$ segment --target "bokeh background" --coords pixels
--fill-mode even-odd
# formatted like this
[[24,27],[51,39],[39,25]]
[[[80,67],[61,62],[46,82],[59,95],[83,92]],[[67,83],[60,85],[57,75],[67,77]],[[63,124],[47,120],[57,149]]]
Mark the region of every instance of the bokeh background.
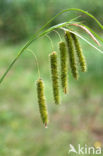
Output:
[[[88,73],[80,73],[80,77],[78,81],[73,80],[72,76],[69,74],[69,93],[66,97],[61,93],[62,102],[60,106],[56,106],[53,102],[51,82],[48,56],[52,49],[48,38],[44,37],[35,41],[30,47],[35,53],[38,59],[41,76],[45,83],[45,91],[47,100],[50,122],[47,129],[45,129],[41,121],[38,107],[35,82],[38,78],[37,67],[34,59],[30,53],[26,51],[24,53],[16,63],[11,70],[4,81],[0,86],[0,156],[68,156],[69,144],[73,144],[76,148],[77,144],[92,146],[98,141],[102,144],[103,142],[103,73],[103,55],[82,41],[80,39],[88,65]],[[91,13],[99,20],[103,23],[103,15],[102,0],[69,0],[6,0],[0,0],[0,78],[12,60],[20,49],[30,37],[33,34],[54,15],[63,9],[70,8],[78,8],[83,9]],[[70,19],[82,15],[82,21],[102,36],[103,31],[100,30],[95,22],[89,18],[87,16],[77,12],[71,12],[58,17],[57,19],[52,22],[50,26]],[[59,37],[53,32],[51,35],[56,52],[58,48]]]

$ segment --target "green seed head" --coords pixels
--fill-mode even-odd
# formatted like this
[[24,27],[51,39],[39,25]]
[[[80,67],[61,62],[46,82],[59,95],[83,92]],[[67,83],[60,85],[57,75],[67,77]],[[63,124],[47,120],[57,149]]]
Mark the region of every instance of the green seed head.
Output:
[[57,62],[57,56],[56,52],[52,52],[50,55],[51,72],[52,80],[53,92],[54,100],[56,104],[59,104],[60,102],[59,97],[60,99],[59,94],[59,88],[58,75]]
[[67,45],[69,56],[70,65],[73,77],[76,79],[78,79],[78,73],[76,61],[75,55],[75,51],[73,43],[73,40],[70,32],[68,31],[65,32],[65,37],[67,44]]
[[67,92],[67,90],[68,86],[67,88],[68,84],[67,70],[67,55],[66,46],[65,42],[60,42],[59,45],[60,52],[60,56],[61,70],[61,83],[63,90],[66,95]]
[[82,72],[86,72],[87,70],[87,68],[86,61],[81,48],[80,45],[79,41],[75,34],[72,33],[72,39],[73,37],[75,47],[79,61],[81,68]]
[[46,104],[45,100],[44,91],[44,85],[42,79],[38,79],[40,80],[37,80],[37,94],[38,98],[39,108],[41,116],[41,118],[43,122],[45,125],[46,128],[48,121],[48,113]]

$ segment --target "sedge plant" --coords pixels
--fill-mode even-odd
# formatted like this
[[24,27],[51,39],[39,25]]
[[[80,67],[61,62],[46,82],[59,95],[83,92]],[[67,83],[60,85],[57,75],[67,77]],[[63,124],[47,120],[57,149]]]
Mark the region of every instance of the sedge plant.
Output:
[[[103,41],[103,39],[96,33],[90,28],[86,25],[84,25],[81,21],[77,21],[77,18],[72,19],[68,21],[62,23],[62,22],[48,28],[48,25],[55,19],[59,16],[61,16],[63,13],[74,12],[74,11],[83,13],[96,22],[99,27],[99,28],[103,30],[103,25],[91,14],[83,10],[75,8],[68,8],[70,9],[63,10],[50,19],[50,20],[39,29],[23,47],[17,54],[10,64],[7,68],[3,75],[0,78],[0,83],[2,83],[4,79],[15,63],[20,57],[28,48],[35,40],[48,35],[51,31],[57,32],[57,28],[64,32],[64,35],[65,41],[60,37],[61,38],[61,42],[59,43],[59,47],[60,55],[59,55],[53,50],[49,57],[50,57],[50,63],[51,77],[54,100],[55,103],[58,104],[60,103],[60,93],[59,91],[61,86],[64,93],[67,94],[68,88],[68,76],[70,71],[71,71],[73,76],[77,81],[78,77],[78,73],[79,74],[77,61],[77,59],[80,65],[82,73],[83,72],[87,71],[87,67],[85,57],[83,54],[83,50],[81,48],[80,43],[78,38],[80,38],[92,47],[94,48],[101,53],[103,53],[103,52],[98,46],[100,46]],[[45,127],[47,127],[48,121],[48,114],[46,102],[46,99],[44,91],[44,83],[43,78],[40,77],[40,72],[39,75],[38,79],[36,83],[37,93],[38,103],[42,121],[45,125]],[[81,34],[77,32],[77,28],[81,29],[87,33],[88,34],[88,38],[91,38],[95,44],[93,44]],[[60,56],[59,61],[60,59],[60,70],[57,69],[59,69],[58,58]],[[35,57],[35,54],[30,50],[28,52],[32,52]],[[37,64],[38,66],[38,62],[37,59],[35,59]],[[59,85],[59,81],[61,81],[61,85]],[[59,34],[58,32],[59,36],[62,36]],[[96,43],[97,45],[96,47],[95,45]],[[68,65],[70,65],[69,69]]]

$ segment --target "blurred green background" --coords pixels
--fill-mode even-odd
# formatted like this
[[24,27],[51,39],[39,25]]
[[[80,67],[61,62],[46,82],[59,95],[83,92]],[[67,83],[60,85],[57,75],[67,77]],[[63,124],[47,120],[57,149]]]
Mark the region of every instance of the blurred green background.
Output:
[[[68,156],[69,144],[73,144],[75,147],[79,144],[84,145],[93,146],[96,141],[103,143],[103,81],[102,83],[103,75],[103,55],[82,41],[80,39],[88,65],[88,73],[80,73],[80,77],[78,81],[73,80],[72,76],[69,74],[69,93],[66,97],[61,93],[62,102],[60,106],[56,106],[53,102],[50,74],[49,65],[49,60],[48,56],[51,51],[50,41],[45,37],[44,37],[32,43],[30,47],[36,54],[38,59],[41,75],[45,83],[45,91],[47,100],[50,122],[47,129],[45,129],[41,121],[37,101],[35,81],[38,79],[37,68],[34,59],[30,53],[26,51],[24,53],[13,67],[4,81],[0,86],[0,156]],[[0,0],[0,76],[2,75],[12,60],[16,55],[18,51],[25,43],[29,38],[33,34],[54,15],[63,9],[70,8],[81,8],[91,13],[99,20],[103,23],[103,15],[102,0],[70,0],[72,1],[64,0],[42,0]],[[80,15],[82,13],[72,12],[61,16],[52,22],[50,26],[70,19]],[[82,20],[102,36],[102,32],[95,23],[86,16],[82,14]],[[59,37],[53,32],[52,35],[53,43],[56,51],[58,51],[58,47]]]

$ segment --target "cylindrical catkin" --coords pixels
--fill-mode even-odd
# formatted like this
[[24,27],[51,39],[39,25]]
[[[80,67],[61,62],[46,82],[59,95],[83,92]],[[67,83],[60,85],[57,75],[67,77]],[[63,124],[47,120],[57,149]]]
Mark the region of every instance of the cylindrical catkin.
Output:
[[67,44],[67,45],[69,56],[70,65],[73,77],[76,79],[78,79],[78,73],[76,61],[75,55],[75,51],[73,43],[73,40],[70,32],[68,31],[65,32],[65,37]]
[[66,95],[68,89],[67,85],[68,87],[68,83],[67,70],[67,54],[65,41],[64,43],[63,41],[59,43],[60,54],[60,58],[61,70],[61,83],[63,90]]
[[75,34],[72,33],[72,39],[73,37],[75,47],[79,61],[81,68],[82,72],[86,72],[87,68],[86,61],[81,48],[80,45],[79,41]]
[[44,84],[42,79],[38,79],[40,80],[37,80],[37,94],[38,98],[39,108],[41,116],[41,118],[43,122],[45,125],[46,128],[48,121],[48,113],[45,99],[44,92]]
[[53,94],[55,103],[58,104],[60,103],[60,101],[59,97],[60,99],[59,94],[59,88],[58,75],[57,59],[57,55],[56,52],[52,52],[50,55],[50,59],[51,69],[52,83],[53,89]]

